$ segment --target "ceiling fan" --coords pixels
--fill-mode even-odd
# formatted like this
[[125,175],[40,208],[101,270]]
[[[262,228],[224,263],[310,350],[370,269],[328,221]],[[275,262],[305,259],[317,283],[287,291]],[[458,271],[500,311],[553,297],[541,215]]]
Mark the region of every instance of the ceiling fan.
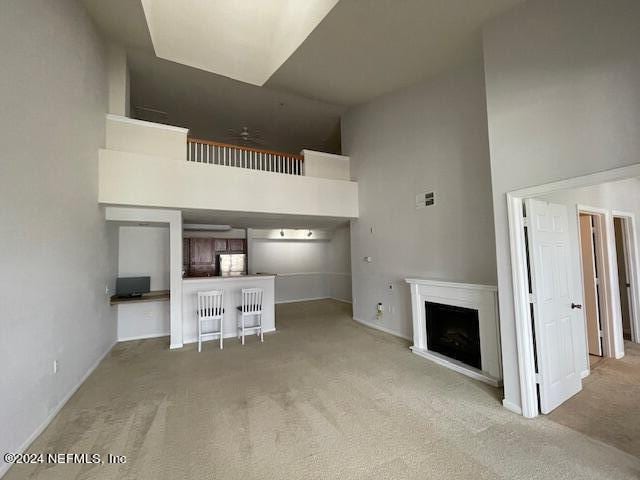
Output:
[[264,143],[259,130],[252,130],[250,131],[248,126],[244,126],[239,129],[228,129],[227,135],[231,142],[235,144],[250,145],[256,145],[254,146],[262,145]]

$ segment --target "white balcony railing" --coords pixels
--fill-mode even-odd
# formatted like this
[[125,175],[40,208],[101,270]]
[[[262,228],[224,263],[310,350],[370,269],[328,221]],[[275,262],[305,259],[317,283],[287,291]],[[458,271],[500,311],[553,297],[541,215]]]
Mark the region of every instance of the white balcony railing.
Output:
[[187,161],[249,169],[293,175],[304,175],[304,159],[302,155],[260,149],[192,138],[187,138]]

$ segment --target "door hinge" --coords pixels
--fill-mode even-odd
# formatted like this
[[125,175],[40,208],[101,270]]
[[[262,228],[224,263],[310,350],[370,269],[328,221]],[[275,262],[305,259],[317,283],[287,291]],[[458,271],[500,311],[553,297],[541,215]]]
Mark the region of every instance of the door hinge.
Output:
[[540,384],[541,384],[541,377],[539,373],[535,373],[535,383]]
[[599,336],[600,338],[604,338],[604,334],[603,330],[599,330]]
[[597,276],[595,279],[595,283],[597,287],[598,286],[600,285],[600,280]]
[[529,303],[535,303],[536,301],[535,295],[531,293],[529,294],[528,295],[528,299]]
[[525,227],[529,227],[529,221],[528,217],[523,217],[523,226]]

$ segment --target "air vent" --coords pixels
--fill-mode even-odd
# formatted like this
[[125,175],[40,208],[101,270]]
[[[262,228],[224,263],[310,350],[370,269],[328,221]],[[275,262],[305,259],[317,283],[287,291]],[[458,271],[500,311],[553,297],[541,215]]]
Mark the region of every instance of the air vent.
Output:
[[415,201],[415,205],[417,209],[433,206],[435,203],[435,196],[434,192],[427,192],[416,195]]

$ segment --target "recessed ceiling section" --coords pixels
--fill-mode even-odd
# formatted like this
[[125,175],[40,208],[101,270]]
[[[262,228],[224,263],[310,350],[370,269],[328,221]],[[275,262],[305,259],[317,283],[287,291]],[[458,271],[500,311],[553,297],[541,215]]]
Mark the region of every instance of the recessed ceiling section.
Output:
[[142,5],[156,55],[164,59],[187,65],[261,87],[281,65],[286,61],[336,4],[339,0],[277,0],[246,2],[234,0],[183,0],[179,2],[172,0],[142,0]]

